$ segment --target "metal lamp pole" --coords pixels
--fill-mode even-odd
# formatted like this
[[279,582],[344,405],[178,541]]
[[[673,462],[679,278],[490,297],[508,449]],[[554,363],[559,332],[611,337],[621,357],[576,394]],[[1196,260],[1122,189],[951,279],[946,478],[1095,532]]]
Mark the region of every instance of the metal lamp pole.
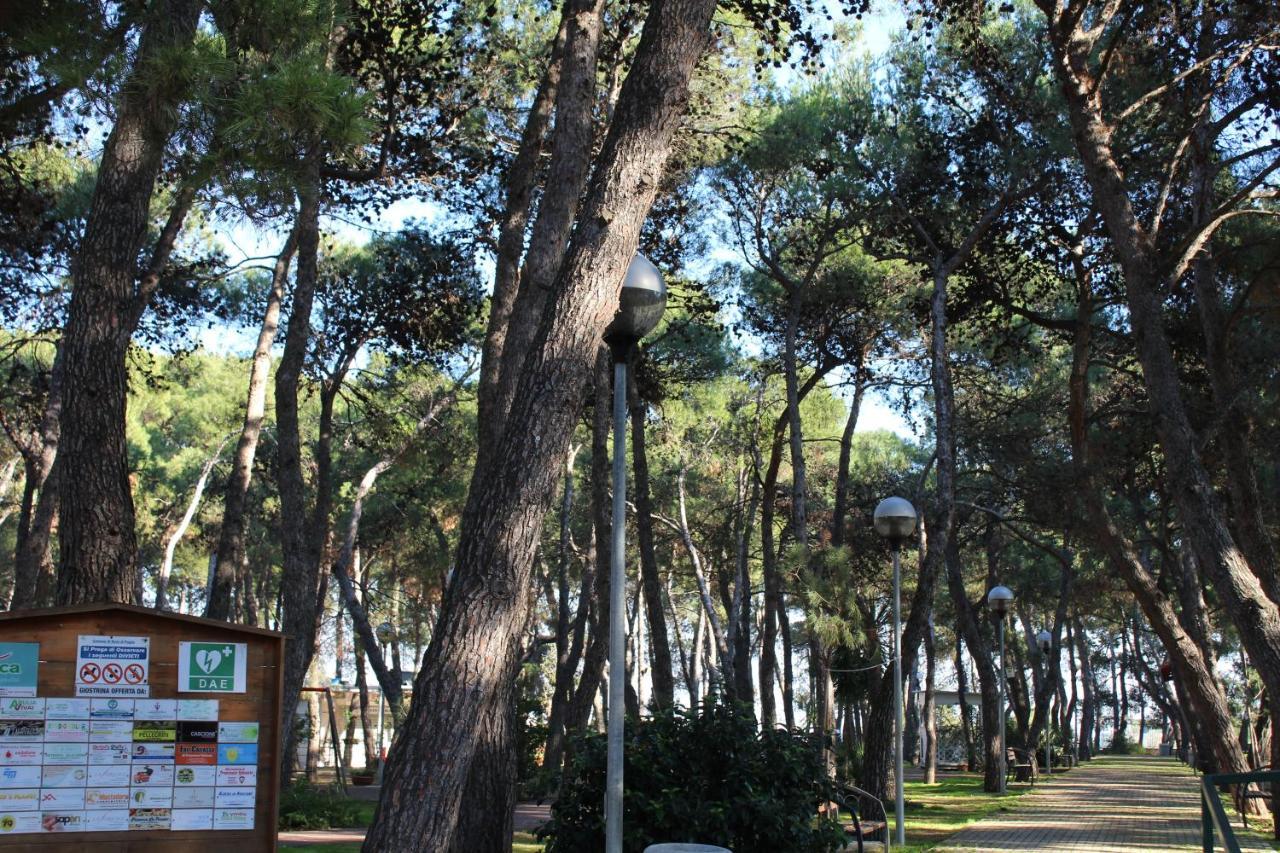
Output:
[[1005,646],[1004,637],[1004,617],[1014,598],[1011,589],[1001,585],[991,588],[987,598],[988,604],[998,621],[1000,661],[999,756],[1000,764],[999,793],[1004,794],[1007,789],[1007,762],[1006,739],[1007,687]]
[[618,310],[603,337],[610,348],[614,363],[611,551],[610,571],[608,713],[607,720],[607,765],[605,805],[606,853],[622,853],[625,680],[626,613],[625,566],[625,508],[626,486],[625,465],[626,447],[628,359],[636,344],[657,325],[665,309],[666,287],[658,268],[638,253],[630,263],[620,293]]
[[900,590],[900,553],[903,542],[914,532],[917,521],[916,511],[910,502],[900,497],[889,497],[880,502],[874,512],[874,526],[878,534],[888,539],[892,555],[893,575],[893,638],[894,694],[895,780],[895,815],[896,845],[905,846],[904,802],[903,685],[902,676]]
[[[1048,630],[1041,630],[1037,636],[1037,641],[1045,662],[1045,679],[1052,679],[1052,666],[1049,655],[1052,645],[1052,636]],[[1047,775],[1052,775],[1052,731],[1053,723],[1051,713],[1046,713],[1045,771]],[[1052,708],[1052,693],[1047,711]]]

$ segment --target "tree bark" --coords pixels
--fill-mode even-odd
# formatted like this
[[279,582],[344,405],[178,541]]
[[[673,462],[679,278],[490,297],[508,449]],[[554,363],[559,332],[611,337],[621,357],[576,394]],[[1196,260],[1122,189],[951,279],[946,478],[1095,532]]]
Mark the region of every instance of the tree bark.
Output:
[[274,264],[271,285],[251,362],[245,416],[225,491],[223,517],[216,554],[214,581],[205,613],[206,618],[229,620],[232,614],[232,598],[237,579],[241,576],[245,562],[246,501],[251,482],[256,451],[265,419],[265,408],[272,349],[278,332],[280,315],[290,267],[297,246],[300,218],[293,228]]
[[150,205],[167,143],[177,125],[181,87],[148,85],[152,62],[159,55],[183,50],[191,44],[202,5],[194,0],[166,0],[149,20],[140,38],[132,70],[120,93],[114,125],[104,147],[81,243],[72,262],[72,295],[61,347],[63,361],[61,422],[59,442],[59,556],[57,600],[61,604],[133,600],[137,571],[133,505],[125,433],[128,376],[126,357],[132,333],[152,291],[136,286],[138,258],[147,235]]
[[168,609],[167,590],[175,551],[177,546],[187,529],[199,506],[207,480],[227,441],[225,438],[219,445],[214,454],[206,461],[196,482],[192,497],[182,518],[167,542],[163,561],[158,574],[155,607],[159,610]]
[[654,546],[652,506],[646,443],[646,425],[647,405],[632,394],[633,398],[630,414],[631,424],[636,527],[641,569],[640,578],[646,614],[649,622],[655,709],[667,709],[674,706],[674,677],[670,645],[662,599],[662,585]]
[[[282,699],[284,714],[284,766],[281,778],[287,781],[292,770],[293,742],[292,712],[310,664],[315,643],[318,607],[319,567],[323,533],[309,524],[304,480],[298,395],[310,333],[310,319],[317,283],[320,202],[318,180],[306,178],[299,190],[300,206],[297,225],[298,267],[284,351],[275,376],[278,481],[280,496],[280,521],[283,562],[280,584],[282,606],[281,627],[287,638]],[[323,499],[317,476],[316,507],[320,510]],[[321,426],[321,442],[328,440]],[[322,461],[317,453],[317,469]]]
[[925,734],[924,753],[924,783],[933,785],[936,781],[938,759],[937,740],[937,725],[935,699],[936,654],[933,622],[931,614],[927,630],[924,634],[924,645],[926,661],[926,671],[925,688],[922,713],[924,721]]
[[[465,781],[476,758],[478,728],[489,711],[507,704],[519,662],[519,639],[527,622],[533,551],[575,422],[603,330],[614,313],[623,276],[635,250],[642,221],[651,206],[673,134],[684,106],[694,65],[705,50],[714,3],[710,0],[659,0],[652,5],[569,249],[518,381],[507,421],[523,428],[504,431],[486,466],[475,471],[466,506],[453,579],[446,592],[436,632],[416,681],[412,708],[388,764],[382,796],[364,850],[447,850],[456,842]],[[492,805],[472,800],[467,807],[487,811]]]
[[44,604],[39,595],[39,578],[51,574],[50,544],[58,506],[59,493],[57,455],[61,424],[62,404],[63,346],[59,343],[51,369],[49,389],[39,429],[39,446],[30,453],[24,453],[25,473],[24,495],[15,550],[14,587],[11,608],[17,610]]

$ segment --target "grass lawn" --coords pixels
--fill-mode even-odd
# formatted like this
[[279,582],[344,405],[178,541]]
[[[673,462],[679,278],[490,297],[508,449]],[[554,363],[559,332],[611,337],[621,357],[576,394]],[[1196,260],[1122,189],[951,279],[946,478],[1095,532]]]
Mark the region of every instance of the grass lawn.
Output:
[[[1021,796],[1031,790],[1029,785],[1011,783],[1005,795],[983,793],[981,773],[949,773],[939,777],[941,781],[932,785],[908,781],[904,786],[907,846],[899,849],[906,851],[925,850],[932,848],[970,823],[1009,807]],[[892,800],[886,802],[891,830],[894,821],[893,804]]]

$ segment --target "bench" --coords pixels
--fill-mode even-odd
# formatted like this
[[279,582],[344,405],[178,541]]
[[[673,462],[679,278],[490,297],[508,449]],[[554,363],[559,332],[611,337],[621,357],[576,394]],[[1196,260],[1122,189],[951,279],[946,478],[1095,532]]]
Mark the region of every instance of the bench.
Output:
[[1013,777],[1014,781],[1023,782],[1029,782],[1033,787],[1038,779],[1038,764],[1035,754],[1026,750],[1014,748],[1008,748],[1006,752],[1006,774]]
[[866,853],[889,849],[889,826],[884,805],[880,800],[864,790],[845,783],[835,783],[834,799],[819,803],[817,811],[820,817],[826,817],[837,821],[846,836],[846,842],[840,853]]

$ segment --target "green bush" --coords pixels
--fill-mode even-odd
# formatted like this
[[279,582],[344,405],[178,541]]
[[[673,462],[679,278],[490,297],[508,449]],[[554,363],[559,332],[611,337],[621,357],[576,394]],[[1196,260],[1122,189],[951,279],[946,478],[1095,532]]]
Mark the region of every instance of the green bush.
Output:
[[[744,710],[716,704],[695,715],[681,711],[663,713],[643,722],[627,721],[625,749],[624,851],[639,853],[649,844],[660,842],[690,842],[725,846],[739,853],[822,853],[839,848],[844,835],[835,821],[817,819],[816,806],[830,791],[815,745],[806,739],[784,731],[757,732],[754,719]],[[548,841],[545,853],[598,853],[604,846],[603,806],[606,768],[606,741],[602,735],[589,735],[580,742],[550,820],[537,834]]]
[[1144,754],[1145,751],[1140,744],[1129,739],[1122,730],[1116,733],[1111,743],[1106,750],[1107,753],[1119,755],[1125,755]]
[[314,830],[360,826],[368,823],[369,804],[350,800],[334,789],[316,787],[298,780],[282,793],[280,803],[279,830]]

